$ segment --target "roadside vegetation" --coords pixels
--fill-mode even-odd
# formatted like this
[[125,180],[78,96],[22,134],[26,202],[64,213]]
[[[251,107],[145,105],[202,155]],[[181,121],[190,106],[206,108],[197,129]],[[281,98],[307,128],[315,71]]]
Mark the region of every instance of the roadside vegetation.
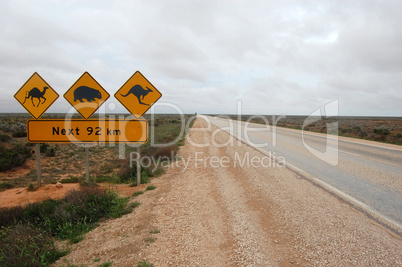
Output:
[[34,203],[24,207],[4,208],[0,209],[0,266],[45,266],[52,263],[60,257],[66,254],[69,251],[59,251],[54,244],[54,239],[67,240],[71,243],[76,243],[82,240],[84,234],[94,228],[101,219],[114,218],[120,217],[130,212],[135,207],[132,205],[127,205],[129,198],[120,198],[115,192],[106,190],[96,186],[81,186],[79,190],[72,190],[61,200],[48,199],[40,203]]
[[[0,114],[0,191],[16,187],[23,187],[36,183],[35,145],[27,142],[26,135],[26,121],[31,118],[27,115],[15,114]],[[149,141],[141,146],[141,155],[155,160],[149,166],[141,167],[141,183],[149,183],[152,178],[161,175],[164,171],[162,162],[169,162],[175,160],[178,150],[184,143],[184,139],[187,129],[182,128],[182,124],[186,125],[192,115],[184,115],[184,119],[178,115],[149,115],[144,117],[149,121],[150,129]],[[76,183],[84,180],[85,172],[85,152],[84,148],[74,144],[40,144],[42,180],[42,184],[69,183]],[[101,144],[90,148],[90,169],[91,181],[99,183],[103,182],[136,185],[136,163],[134,162],[130,165],[130,153],[136,152],[136,148],[131,146],[124,146],[125,159],[119,159],[121,145],[117,144]],[[45,114],[43,118],[50,119],[64,118],[62,114]],[[21,166],[26,168],[23,173],[19,171],[15,177],[13,171],[20,170]],[[165,146],[153,146],[153,144],[165,144]]]
[[327,133],[327,127],[334,123],[338,123],[338,131],[329,130],[330,134],[337,134],[341,136],[349,137],[402,145],[402,118],[396,118],[388,117],[384,118],[376,117],[338,117],[324,118],[316,120],[303,126],[307,118],[306,116],[277,116],[263,115],[259,116],[245,115],[239,117],[236,115],[230,115],[229,117],[236,120],[247,121],[254,123],[265,124],[268,122],[271,126],[276,124],[276,126],[309,131],[323,133]]
[[[145,191],[136,192],[130,197],[120,197],[116,192],[99,187],[97,183],[122,184],[136,186],[137,176],[136,163],[130,164],[130,153],[137,151],[135,147],[124,146],[126,159],[119,159],[119,145],[100,145],[90,148],[90,182],[85,182],[85,153],[83,148],[73,144],[40,144],[42,184],[69,183],[80,183],[79,189],[70,191],[61,199],[48,199],[42,202],[30,203],[24,207],[0,208],[0,266],[47,266],[68,253],[68,249],[61,249],[55,245],[55,240],[63,240],[69,244],[78,243],[84,238],[84,234],[90,231],[102,221],[111,218],[118,218],[130,212],[141,204],[137,200],[129,204],[129,200],[156,188],[152,185],[147,186]],[[0,118],[0,192],[15,187],[26,187],[28,191],[35,191],[38,187],[36,180],[36,170],[28,166],[35,166],[34,151],[35,146],[27,142],[25,123],[29,116],[2,114]],[[181,130],[182,120],[178,115],[159,115],[151,117],[146,116],[150,124],[150,139],[148,143],[141,145],[141,156],[146,156],[154,159],[154,163],[146,167],[141,166],[141,183],[150,183],[152,178],[156,177],[164,172],[161,162],[168,163],[175,160],[180,147],[184,142],[187,129]],[[51,118],[64,118],[60,115],[51,114],[44,117]],[[184,118],[184,126],[192,116],[187,114]],[[169,144],[163,147],[156,147],[151,144]],[[155,241],[155,236],[145,242],[151,243]],[[112,262],[106,262],[101,266],[110,266]],[[142,261],[141,266],[153,266]]]

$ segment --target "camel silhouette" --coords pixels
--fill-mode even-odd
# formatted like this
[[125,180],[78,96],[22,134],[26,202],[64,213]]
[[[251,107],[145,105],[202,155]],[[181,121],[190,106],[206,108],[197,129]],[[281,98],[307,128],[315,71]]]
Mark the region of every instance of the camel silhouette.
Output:
[[49,87],[43,87],[43,91],[42,92],[36,87],[35,87],[29,91],[25,92],[27,93],[24,101],[23,104],[25,103],[26,99],[31,98],[32,104],[35,108],[35,105],[33,101],[33,98],[38,98],[39,102],[37,106],[38,107],[41,102],[41,98],[43,98],[45,100],[41,103],[43,104],[46,100],[46,98],[44,96],[45,93],[48,88]]
[[141,101],[145,99],[144,98],[148,93],[153,92],[150,88],[146,87],[149,90],[145,90],[141,85],[137,84],[138,85],[135,85],[130,89],[126,95],[121,94],[121,96],[126,97],[130,94],[132,94],[136,96],[139,102],[139,104],[145,105],[149,106],[149,104],[144,103]]

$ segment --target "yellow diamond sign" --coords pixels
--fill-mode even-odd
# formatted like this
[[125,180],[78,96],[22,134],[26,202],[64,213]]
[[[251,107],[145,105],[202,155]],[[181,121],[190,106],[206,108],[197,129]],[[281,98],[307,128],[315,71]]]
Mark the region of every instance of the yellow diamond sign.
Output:
[[136,71],[126,82],[114,95],[117,100],[136,118],[140,118],[162,95],[139,71]]
[[36,72],[25,82],[25,83],[17,92],[14,97],[32,116],[36,119],[40,118],[43,114],[53,103],[59,96],[45,80]]
[[110,96],[106,90],[87,72],[85,72],[68,90],[64,95],[64,97],[77,111],[80,114],[87,120]]

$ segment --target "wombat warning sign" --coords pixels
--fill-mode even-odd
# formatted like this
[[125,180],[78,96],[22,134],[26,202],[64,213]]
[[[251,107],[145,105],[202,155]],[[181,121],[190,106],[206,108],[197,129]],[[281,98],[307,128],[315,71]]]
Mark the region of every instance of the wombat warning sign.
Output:
[[87,120],[110,96],[108,92],[87,72],[85,72],[70,88],[64,95],[65,99]]

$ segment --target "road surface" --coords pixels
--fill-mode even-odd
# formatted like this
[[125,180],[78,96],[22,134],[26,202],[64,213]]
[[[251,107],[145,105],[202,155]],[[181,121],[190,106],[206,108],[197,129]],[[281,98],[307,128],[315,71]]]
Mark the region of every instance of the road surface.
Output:
[[[235,136],[239,136],[266,151],[305,171],[315,177],[336,188],[370,207],[386,217],[400,225],[402,224],[402,148],[398,146],[354,139],[327,135],[291,129],[241,122],[215,117],[206,117],[215,125],[230,132]],[[328,150],[328,155],[323,154]]]
[[158,266],[402,266],[401,238],[327,192],[315,186],[284,166],[266,166],[271,160],[264,154],[247,145],[235,143],[226,144],[232,137],[227,133],[199,117],[187,135],[185,145],[180,148],[180,159],[170,163],[164,175],[151,181],[156,190],[145,190],[146,185],[139,189],[146,192],[131,199],[131,203],[137,202],[142,203],[134,211],[120,218],[106,221],[85,236],[81,242],[71,245],[69,254],[58,261],[54,266],[78,265],[93,266],[110,261],[115,266],[134,266],[143,261]]

